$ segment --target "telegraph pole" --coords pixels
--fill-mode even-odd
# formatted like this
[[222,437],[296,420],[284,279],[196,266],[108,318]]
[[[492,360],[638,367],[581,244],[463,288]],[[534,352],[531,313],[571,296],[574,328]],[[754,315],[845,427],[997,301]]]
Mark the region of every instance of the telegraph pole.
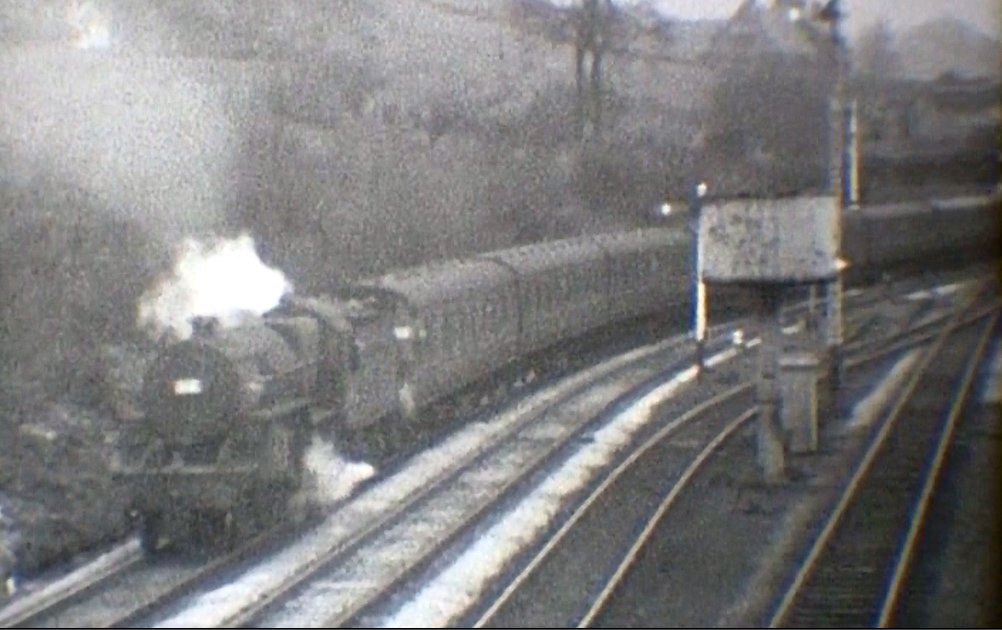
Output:
[[[838,255],[841,259],[842,223],[846,199],[845,174],[846,122],[845,118],[846,86],[846,59],[845,48],[840,29],[843,16],[839,0],[829,0],[819,12],[819,18],[829,24],[831,36],[832,52],[835,58],[836,74],[833,98],[830,107],[830,144],[829,185],[836,199],[838,218]],[[835,278],[826,285],[826,343],[832,388],[840,388],[844,376],[842,351],[843,339],[843,278],[841,268],[836,273]]]

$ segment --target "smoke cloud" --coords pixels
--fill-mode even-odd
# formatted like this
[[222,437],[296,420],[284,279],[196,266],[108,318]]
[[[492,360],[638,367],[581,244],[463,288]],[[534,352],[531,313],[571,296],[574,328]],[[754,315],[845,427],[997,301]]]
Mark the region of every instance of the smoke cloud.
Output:
[[216,233],[223,226],[226,210],[235,199],[233,146],[240,140],[225,106],[226,88],[209,77],[199,80],[199,73],[206,74],[197,63],[106,51],[100,48],[81,49],[66,44],[0,50],[0,136],[5,175],[15,187],[43,179],[86,192],[104,210],[138,222],[170,247],[186,236]]
[[281,271],[266,266],[257,255],[253,239],[246,234],[237,238],[218,240],[211,245],[195,239],[185,239],[172,274],[144,295],[140,301],[138,319],[141,327],[151,331],[157,336],[167,333],[178,339],[187,339],[192,333],[192,319],[199,316],[216,318],[223,327],[235,326],[248,317],[261,315],[278,305],[282,297],[293,289]]

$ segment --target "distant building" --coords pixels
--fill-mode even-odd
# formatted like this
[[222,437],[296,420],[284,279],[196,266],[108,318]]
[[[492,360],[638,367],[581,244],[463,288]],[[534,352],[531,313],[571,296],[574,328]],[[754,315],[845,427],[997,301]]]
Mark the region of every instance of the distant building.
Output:
[[864,142],[888,149],[903,148],[916,144],[956,145],[964,143],[996,141],[1002,124],[1002,84],[995,80],[984,78],[965,78],[948,72],[934,81],[902,80],[888,83],[864,105]]
[[987,137],[996,137],[1002,121],[1000,109],[1002,91],[998,82],[985,79],[967,79],[948,73],[921,89],[909,105],[907,112],[907,129],[910,137],[933,142],[966,142]]

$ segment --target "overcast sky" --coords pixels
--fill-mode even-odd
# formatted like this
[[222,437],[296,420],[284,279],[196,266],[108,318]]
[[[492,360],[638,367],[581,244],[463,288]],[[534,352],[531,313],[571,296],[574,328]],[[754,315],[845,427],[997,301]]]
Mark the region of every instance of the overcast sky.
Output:
[[[843,0],[843,5],[849,15],[848,30],[849,34],[857,34],[868,25],[882,18],[886,19],[893,30],[897,32],[936,17],[953,16],[969,22],[980,30],[997,38],[1002,38],[1002,0]],[[670,16],[684,19],[723,18],[730,17],[743,0],[619,0],[625,3],[651,3]],[[565,4],[574,0],[556,0],[555,4]],[[772,0],[758,0],[767,4]]]

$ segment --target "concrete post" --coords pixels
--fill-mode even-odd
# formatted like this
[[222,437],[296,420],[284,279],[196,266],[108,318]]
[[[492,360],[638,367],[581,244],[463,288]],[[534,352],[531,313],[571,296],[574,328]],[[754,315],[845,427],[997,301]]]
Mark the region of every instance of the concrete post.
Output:
[[791,453],[804,453],[817,451],[818,445],[818,408],[816,382],[819,362],[816,356],[808,352],[785,354],[780,360],[780,376],[782,397],[781,420],[783,431],[787,439],[787,444]]
[[826,301],[826,336],[830,384],[833,390],[839,389],[844,379],[842,348],[843,342],[843,315],[842,311],[843,293],[843,281],[841,271],[836,278],[826,285],[827,292]]
[[782,434],[779,419],[779,411],[780,401],[777,374],[779,357],[782,341],[780,314],[781,298],[781,289],[774,287],[760,288],[758,315],[758,323],[762,342],[759,355],[759,371],[756,389],[756,400],[759,412],[759,418],[757,442],[757,457],[759,466],[766,483],[779,483],[784,479],[785,469],[785,457]]

